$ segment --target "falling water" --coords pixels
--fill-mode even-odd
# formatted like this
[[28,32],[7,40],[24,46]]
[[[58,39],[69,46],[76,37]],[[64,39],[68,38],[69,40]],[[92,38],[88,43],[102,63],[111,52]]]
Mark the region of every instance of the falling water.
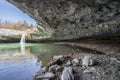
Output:
[[21,51],[24,55],[25,51],[25,34],[26,33],[22,34],[21,40],[20,41]]
[[25,34],[26,33],[22,34],[21,41],[20,39],[20,44],[25,44]]

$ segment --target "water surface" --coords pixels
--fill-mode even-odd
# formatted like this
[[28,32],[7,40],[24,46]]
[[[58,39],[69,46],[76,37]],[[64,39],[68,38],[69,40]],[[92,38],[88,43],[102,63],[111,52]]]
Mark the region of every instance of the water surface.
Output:
[[25,49],[23,52],[22,50],[19,43],[4,43],[0,44],[0,80],[33,80],[33,78],[32,77],[34,73],[41,69],[41,67],[46,65],[52,58],[54,55],[65,54],[73,52],[74,51],[70,48],[65,46],[58,45],[46,44],[32,44],[30,43],[25,45]]

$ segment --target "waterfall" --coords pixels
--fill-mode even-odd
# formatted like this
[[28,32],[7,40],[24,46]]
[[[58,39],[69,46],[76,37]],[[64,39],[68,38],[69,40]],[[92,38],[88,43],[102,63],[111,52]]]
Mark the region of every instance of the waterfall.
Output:
[[21,41],[20,39],[20,44],[25,44],[25,34],[26,33],[22,34]]
[[26,33],[22,34],[21,40],[20,41],[21,51],[24,55],[25,51],[25,34]]

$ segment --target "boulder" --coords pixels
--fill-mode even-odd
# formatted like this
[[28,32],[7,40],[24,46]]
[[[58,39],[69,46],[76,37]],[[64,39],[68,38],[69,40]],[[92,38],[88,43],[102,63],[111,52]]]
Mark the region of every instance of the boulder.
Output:
[[65,67],[63,71],[61,76],[61,80],[74,80],[73,69],[70,67]]
[[77,66],[81,64],[80,63],[79,59],[75,58],[72,60],[72,62],[73,66]]

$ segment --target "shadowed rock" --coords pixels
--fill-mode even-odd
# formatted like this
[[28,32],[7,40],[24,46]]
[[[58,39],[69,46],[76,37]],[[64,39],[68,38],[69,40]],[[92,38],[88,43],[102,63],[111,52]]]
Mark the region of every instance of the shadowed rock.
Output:
[[[48,34],[46,35],[50,36],[45,38],[49,38],[51,40],[60,40],[73,39],[90,38],[88,37],[97,38],[112,38],[113,36],[116,37],[120,36],[120,1],[118,0],[7,0],[22,10],[37,21],[38,24],[41,25]],[[38,40],[42,38],[39,38],[41,30],[39,26],[38,28],[38,31],[34,34],[32,36],[33,39],[37,39]]]

